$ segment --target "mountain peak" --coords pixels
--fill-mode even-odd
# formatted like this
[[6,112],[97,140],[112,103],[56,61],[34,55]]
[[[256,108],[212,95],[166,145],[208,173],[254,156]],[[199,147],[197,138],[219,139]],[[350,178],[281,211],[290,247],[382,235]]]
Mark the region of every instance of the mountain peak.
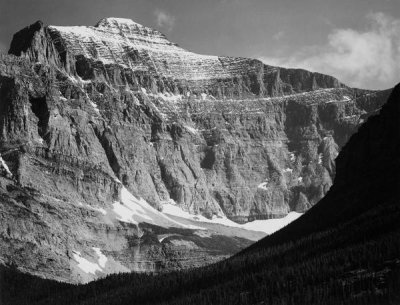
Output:
[[97,28],[112,28],[129,27],[137,27],[144,28],[146,27],[142,25],[138,23],[137,23],[131,19],[126,18],[108,17],[100,20],[95,26]]
[[[189,90],[198,95],[207,91],[210,95],[222,98],[228,94],[232,97],[281,95],[310,91],[320,88],[335,88],[343,86],[333,77],[301,70],[282,69],[270,66],[266,66],[261,62],[253,59],[206,55],[198,54],[187,50],[168,40],[164,34],[156,30],[137,23],[131,19],[112,17],[102,18],[95,26],[48,26],[40,33],[36,30],[23,29],[14,36],[10,53],[17,55],[24,53],[34,61],[49,61],[46,57],[52,55],[51,61],[66,68],[67,73],[77,74],[84,79],[91,79],[99,73],[103,74],[104,64],[109,67],[126,69],[134,73],[149,73],[168,80],[174,80],[173,84],[164,86],[174,92],[185,92]],[[235,83],[239,80],[241,89],[227,93],[224,88],[226,83]],[[181,85],[181,89],[175,88],[176,80]],[[45,48],[49,49],[45,52],[40,52]],[[64,54],[68,54],[69,58],[65,58]],[[90,72],[86,67],[91,67]],[[41,45],[44,41],[46,46]]]
[[114,39],[119,39],[132,38],[131,35],[148,36],[156,36],[161,38],[165,38],[164,34],[152,28],[147,27],[132,20],[126,18],[108,17],[104,18],[97,22],[95,26],[60,26],[50,25],[49,27],[60,31],[73,33],[80,36],[95,36],[100,34],[98,33],[103,33],[103,35],[119,35]]

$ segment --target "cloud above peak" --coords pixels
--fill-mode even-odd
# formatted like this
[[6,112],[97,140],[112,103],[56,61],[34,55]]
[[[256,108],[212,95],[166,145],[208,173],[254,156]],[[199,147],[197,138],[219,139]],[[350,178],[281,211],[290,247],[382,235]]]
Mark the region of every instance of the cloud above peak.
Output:
[[165,11],[158,9],[157,8],[154,12],[154,13],[156,20],[157,25],[162,28],[168,31],[168,32],[172,31],[173,28],[175,24],[176,18],[172,15],[168,13]]
[[298,68],[302,68],[332,75],[339,78],[343,82],[349,85],[362,88],[381,89],[390,87],[400,81],[400,21],[382,13],[371,13],[366,16],[367,26],[363,31],[359,31],[352,29],[335,29],[331,32],[325,45],[321,45],[304,47],[291,56],[287,57],[265,57],[259,58],[267,64]]

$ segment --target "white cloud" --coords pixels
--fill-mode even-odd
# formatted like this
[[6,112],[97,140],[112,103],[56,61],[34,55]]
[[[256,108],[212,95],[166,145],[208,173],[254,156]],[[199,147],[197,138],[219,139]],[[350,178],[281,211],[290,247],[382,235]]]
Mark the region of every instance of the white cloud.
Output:
[[171,31],[173,28],[175,24],[176,18],[170,14],[164,11],[157,9],[154,13],[154,14],[156,18],[156,22],[158,26],[163,28],[167,30],[167,31]]
[[364,88],[379,89],[391,87],[396,83],[400,81],[400,20],[395,19],[382,13],[372,13],[367,15],[368,25],[364,31],[358,31],[351,29],[336,29],[331,32],[325,45],[306,47],[302,48],[293,55],[288,57],[262,57],[261,59],[267,64],[301,68],[328,74],[338,77],[343,82],[352,86]]

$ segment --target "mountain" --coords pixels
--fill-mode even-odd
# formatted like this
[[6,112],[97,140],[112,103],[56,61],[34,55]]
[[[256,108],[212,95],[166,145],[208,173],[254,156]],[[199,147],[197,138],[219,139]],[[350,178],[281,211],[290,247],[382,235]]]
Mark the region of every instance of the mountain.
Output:
[[[48,281],[21,274],[12,270],[3,269],[2,276],[8,285],[3,290],[3,297],[12,304],[197,304],[400,304],[400,226],[398,222],[400,214],[399,194],[400,146],[400,83],[393,91],[388,101],[378,115],[371,117],[347,143],[337,158],[337,173],[334,184],[326,196],[303,216],[278,232],[261,240],[249,248],[229,259],[210,266],[188,271],[174,272],[155,276],[134,274],[116,275],[85,285],[75,286]],[[24,289],[24,293],[14,292],[16,287]]]
[[[44,141],[51,150],[61,151],[94,163],[105,164],[124,185],[157,208],[172,199],[185,210],[206,216],[225,215],[234,220],[249,220],[285,216],[290,210],[303,211],[323,197],[331,183],[334,171],[332,162],[340,148],[368,115],[378,109],[387,98],[387,91],[382,96],[377,92],[349,89],[332,77],[302,70],[285,69],[265,65],[253,59],[206,56],[187,51],[168,41],[163,34],[127,19],[105,18],[94,27],[77,26],[71,27],[50,26],[45,27],[39,22],[15,34],[9,53],[29,58],[31,62],[54,65],[60,93],[54,97],[66,105],[77,103],[91,116],[92,134],[75,126],[80,140],[68,142],[72,132],[59,127],[55,131],[49,120]],[[60,141],[50,140],[59,137]]]
[[163,34],[127,19],[105,18],[94,27],[78,26],[46,26],[40,21],[14,34],[8,54],[0,57],[0,197],[0,262],[17,266],[20,270],[48,278],[71,282],[87,282],[105,275],[122,271],[159,272],[199,266],[226,258],[297,217],[321,199],[329,189],[335,176],[334,159],[347,140],[369,116],[377,113],[390,91],[372,91],[349,88],[332,77],[303,70],[272,67],[253,59],[200,55],[186,50],[169,41]]

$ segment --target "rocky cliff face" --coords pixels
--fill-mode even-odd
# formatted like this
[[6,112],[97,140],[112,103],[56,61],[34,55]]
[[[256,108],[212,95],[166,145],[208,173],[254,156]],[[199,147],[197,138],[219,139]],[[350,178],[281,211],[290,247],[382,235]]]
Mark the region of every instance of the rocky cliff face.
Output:
[[[221,233],[219,226],[205,223],[197,225],[175,220],[154,208],[142,199],[138,199],[128,191],[114,173],[115,164],[109,152],[113,152],[112,142],[108,142],[108,125],[102,129],[104,122],[79,86],[67,78],[63,81],[52,66],[32,62],[23,58],[7,55],[0,58],[1,151],[0,166],[0,195],[2,199],[0,206],[0,262],[4,264],[14,264],[24,271],[59,280],[77,282],[86,282],[109,273],[133,271],[157,272],[199,266],[221,259],[236,252],[265,234],[234,229],[234,233]],[[60,95],[60,86],[64,86],[75,98],[66,99]],[[126,125],[134,130],[134,124]],[[135,141],[129,135],[128,141]]]
[[[292,211],[303,212],[321,199],[331,186],[335,171],[334,160],[340,149],[368,116],[377,111],[387,98],[387,92],[375,92],[348,88],[332,77],[306,71],[272,67],[251,59],[199,55],[183,49],[167,40],[163,34],[125,19],[106,18],[93,27],[70,27],[44,26],[40,21],[14,35],[8,56],[0,58],[0,136],[2,163],[1,257],[4,263],[14,262],[25,270],[63,280],[86,281],[105,273],[130,270],[156,271],[204,264],[210,257],[216,260],[230,254],[247,245],[254,236],[242,232],[229,236],[180,222],[160,212],[165,204],[175,204],[183,210],[210,218],[227,217],[238,222],[281,217]],[[82,272],[84,264],[93,272]],[[100,260],[106,255],[107,265]]]
[[120,179],[130,190],[144,198],[152,205],[159,208],[171,199],[188,211],[209,216],[225,214],[232,219],[244,221],[286,215],[290,210],[304,211],[320,199],[330,187],[334,172],[334,160],[338,151],[369,113],[379,108],[387,94],[349,89],[331,77],[302,70],[293,70],[267,66],[256,60],[199,55],[183,49],[168,41],[163,34],[126,19],[109,18],[101,20],[95,27],[45,27],[39,22],[16,34],[11,45],[10,53],[53,67],[58,91],[50,95],[61,103],[58,109],[74,105],[90,116],[82,120],[73,112],[61,126],[53,127],[57,123],[43,120],[43,127],[47,132],[43,139],[44,146],[51,151],[61,151],[76,158],[97,164]]

